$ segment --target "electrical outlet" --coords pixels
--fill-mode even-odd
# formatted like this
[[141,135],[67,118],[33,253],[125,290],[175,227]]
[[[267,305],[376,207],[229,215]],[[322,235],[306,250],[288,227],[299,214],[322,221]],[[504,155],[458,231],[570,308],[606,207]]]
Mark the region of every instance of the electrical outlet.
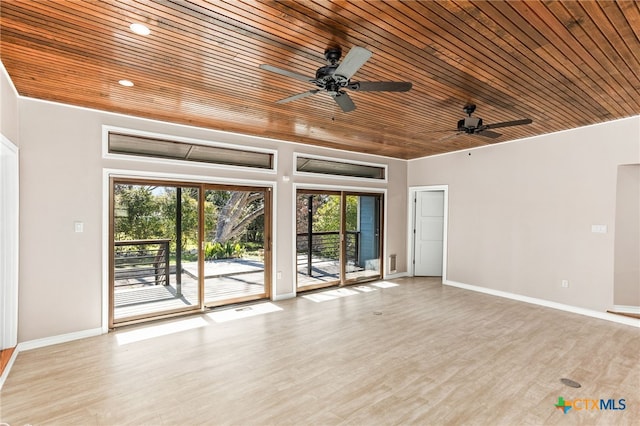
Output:
[[561,287],[564,288],[568,288],[569,286],[569,281],[567,280],[562,280],[561,283]]

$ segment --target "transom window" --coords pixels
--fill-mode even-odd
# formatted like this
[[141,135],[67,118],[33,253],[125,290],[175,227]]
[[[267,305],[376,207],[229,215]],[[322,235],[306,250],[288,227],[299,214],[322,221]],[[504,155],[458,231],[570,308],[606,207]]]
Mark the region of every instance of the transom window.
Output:
[[108,136],[108,152],[112,154],[118,154],[142,157],[187,161],[230,166],[236,166],[272,170],[274,169],[274,154],[270,152],[265,152],[202,144],[145,136],[134,135],[117,132],[109,131]]
[[303,155],[296,155],[296,170],[297,172],[349,177],[380,180],[386,180],[386,166],[382,165],[339,160],[328,158]]

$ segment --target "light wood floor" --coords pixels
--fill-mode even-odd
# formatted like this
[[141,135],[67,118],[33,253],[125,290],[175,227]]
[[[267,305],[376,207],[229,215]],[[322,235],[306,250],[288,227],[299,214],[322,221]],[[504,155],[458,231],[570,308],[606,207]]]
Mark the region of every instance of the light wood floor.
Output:
[[[20,353],[0,395],[0,422],[16,425],[32,424],[89,425],[196,425],[307,425],[468,424],[475,425],[572,424],[633,425],[640,413],[640,329],[624,325],[445,286],[435,279],[406,278],[392,281],[399,286],[367,291],[340,292],[347,295],[318,303],[303,297],[272,303],[282,310],[219,323],[204,315],[128,328],[106,335]],[[625,411],[560,411],[553,406],[561,395],[565,399],[626,399]],[[185,330],[126,344],[123,338],[182,324]],[[583,385],[578,390],[559,383],[564,376]]]

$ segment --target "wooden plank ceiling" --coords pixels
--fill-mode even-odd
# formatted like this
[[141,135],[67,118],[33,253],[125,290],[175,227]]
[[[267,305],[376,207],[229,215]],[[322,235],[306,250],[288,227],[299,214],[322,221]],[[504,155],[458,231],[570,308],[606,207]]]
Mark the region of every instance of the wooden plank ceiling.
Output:
[[[360,1],[140,0],[44,1],[2,0],[0,7],[0,58],[20,95],[137,116],[328,147],[409,159],[537,135],[640,114],[640,3],[633,1]],[[406,81],[414,84],[409,92],[348,92],[358,109],[345,113],[325,92],[280,105],[277,100],[315,88],[312,84],[259,69],[259,64],[268,64],[313,78],[317,68],[326,65],[324,50],[339,45],[345,54],[354,46],[364,47],[374,54],[356,73],[351,81]],[[453,132],[459,119],[466,117],[461,108],[469,102],[478,105],[474,116],[483,118],[485,124],[531,118],[532,124],[498,129],[502,136],[496,139]],[[135,35],[128,27],[133,22],[145,23],[152,31],[148,36]],[[133,81],[134,87],[119,86],[121,78]]]

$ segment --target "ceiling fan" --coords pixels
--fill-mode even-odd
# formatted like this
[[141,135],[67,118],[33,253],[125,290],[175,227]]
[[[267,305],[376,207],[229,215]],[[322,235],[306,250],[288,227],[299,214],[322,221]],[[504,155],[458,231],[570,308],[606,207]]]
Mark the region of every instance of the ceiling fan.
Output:
[[468,104],[463,107],[463,111],[469,116],[458,121],[456,132],[470,134],[475,134],[494,139],[502,136],[502,134],[488,130],[490,129],[530,124],[534,121],[528,118],[518,120],[488,124],[483,124],[483,119],[470,116],[476,110],[476,105],[472,104]]
[[306,82],[314,83],[317,88],[276,101],[281,104],[304,98],[323,91],[333,98],[343,112],[354,111],[356,107],[352,100],[344,89],[356,91],[382,92],[386,91],[393,92],[403,92],[411,89],[413,83],[407,82],[379,81],[373,82],[363,81],[359,82],[351,81],[351,77],[361,68],[372,55],[371,51],[355,45],[340,63],[342,52],[339,47],[332,47],[327,49],[324,54],[328,64],[317,69],[314,79],[301,74],[265,64],[260,65],[261,69]]

